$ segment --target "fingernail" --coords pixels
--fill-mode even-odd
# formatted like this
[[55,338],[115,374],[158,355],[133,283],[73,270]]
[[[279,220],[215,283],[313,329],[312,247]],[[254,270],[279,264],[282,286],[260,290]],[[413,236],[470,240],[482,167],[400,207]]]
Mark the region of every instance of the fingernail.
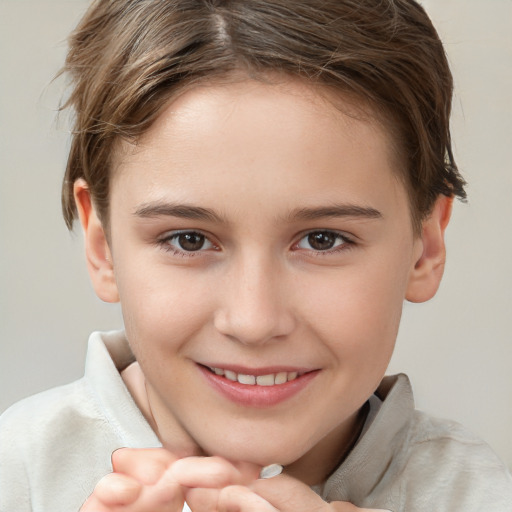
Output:
[[283,470],[283,466],[282,466],[278,464],[272,464],[262,468],[260,472],[260,478],[262,479],[266,479],[271,478],[277,476],[281,474]]

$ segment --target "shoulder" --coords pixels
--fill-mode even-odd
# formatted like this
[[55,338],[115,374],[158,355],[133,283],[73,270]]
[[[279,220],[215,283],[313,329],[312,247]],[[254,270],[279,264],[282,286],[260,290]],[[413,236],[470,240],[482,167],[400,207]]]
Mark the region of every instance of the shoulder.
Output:
[[[59,495],[69,503],[77,504],[77,509],[87,496],[86,487],[81,485],[65,490],[57,485],[61,474],[83,474],[87,465],[92,464],[102,475],[109,471],[110,460],[107,456],[102,460],[94,460],[98,455],[99,451],[97,446],[98,432],[106,422],[95,402],[92,392],[85,380],[82,379],[71,384],[40,393],[19,402],[8,409],[0,418],[0,486],[3,490],[0,496],[0,510],[17,510],[22,511],[35,509],[46,510],[49,506],[56,510],[60,509],[55,501]],[[53,495],[51,505],[47,500]]]
[[485,441],[457,422],[432,416],[421,411],[415,411],[410,423],[408,437],[408,446],[411,457],[430,458],[441,462],[445,462],[453,470],[456,464],[463,472],[465,468],[472,467],[503,468],[503,464]]
[[384,379],[377,392],[382,401],[382,405],[371,427],[366,441],[368,453],[379,453],[386,466],[374,464],[381,472],[382,477],[374,488],[375,493],[394,504],[397,510],[415,511],[434,510],[438,512],[481,512],[512,512],[512,479],[508,470],[486,442],[455,421],[437,418],[415,409],[410,382],[404,374]]
[[[52,389],[25,399],[10,407],[0,418],[0,511],[15,510],[22,512],[33,510],[78,510],[100,478],[111,470],[111,453],[120,446],[129,446],[132,441],[132,423],[137,434],[145,433],[143,419],[124,386],[116,366],[117,360],[112,359],[100,335],[93,334],[90,339],[85,374],[83,378],[70,384]],[[137,429],[137,421],[143,424]],[[146,442],[146,437],[142,436],[142,442]]]
[[435,510],[481,510],[501,512],[512,511],[512,479],[509,472],[488,444],[457,422],[433,417],[423,412],[415,411],[404,435],[401,457],[402,461],[404,495],[428,497]]
[[79,418],[83,421],[88,418],[94,421],[100,416],[87,383],[83,378],[73,383],[45,391],[19,401],[4,412],[0,417],[0,436],[2,440],[9,439],[10,443],[2,442],[2,447],[7,447],[8,444],[39,444],[42,438],[62,436],[63,430],[76,427],[74,419]]
[[112,443],[118,436],[108,421],[86,379],[81,379],[71,384],[46,391],[23,400],[9,408],[0,418],[0,470],[2,478],[5,468],[23,467],[30,481],[37,481],[43,478],[56,468],[70,468],[88,461],[106,443]]
[[[4,412],[0,417],[0,436],[9,435],[11,440],[27,443],[39,444],[43,439],[59,437],[60,441],[65,441],[66,437],[61,437],[70,429],[76,434],[82,430],[87,430],[96,422],[104,422],[105,405],[102,399],[102,389],[106,390],[116,387],[111,383],[115,378],[116,371],[115,366],[103,342],[102,333],[95,332],[90,337],[88,345],[86,369],[85,376],[74,382],[47,390],[24,399],[16,403]],[[112,336],[110,332],[105,337]]]

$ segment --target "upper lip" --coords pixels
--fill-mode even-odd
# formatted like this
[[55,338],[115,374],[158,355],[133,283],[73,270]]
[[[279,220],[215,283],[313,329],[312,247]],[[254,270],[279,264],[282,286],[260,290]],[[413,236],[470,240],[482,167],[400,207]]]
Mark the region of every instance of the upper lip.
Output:
[[240,365],[216,363],[197,363],[203,366],[210,368],[210,369],[217,368],[234,372],[240,374],[258,376],[281,373],[282,372],[297,372],[298,374],[302,374],[310,372],[316,369],[316,368],[285,365],[277,365],[261,367],[249,367]]

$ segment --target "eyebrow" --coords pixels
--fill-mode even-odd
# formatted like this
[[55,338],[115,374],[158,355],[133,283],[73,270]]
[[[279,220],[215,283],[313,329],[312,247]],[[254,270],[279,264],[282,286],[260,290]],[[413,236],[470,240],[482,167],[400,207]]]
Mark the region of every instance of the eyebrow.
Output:
[[[162,216],[166,216],[227,224],[226,220],[211,209],[184,204],[176,204],[157,201],[158,202],[144,203],[135,210],[134,215],[141,218],[152,218]],[[308,207],[298,208],[289,213],[285,218],[288,222],[299,221],[309,221],[330,218],[382,219],[381,212],[371,207],[365,207],[357,205],[345,204],[340,205],[333,205],[325,207]]]
[[134,215],[141,218],[150,218],[162,216],[169,216],[187,219],[208,221],[213,222],[224,222],[226,221],[213,211],[213,210],[205,208],[184,204],[176,204],[156,201],[158,202],[144,203],[135,210]]
[[298,220],[301,221],[316,220],[330,218],[351,218],[374,219],[380,219],[383,217],[381,212],[371,207],[365,207],[357,205],[345,204],[340,205],[334,205],[325,207],[301,208],[292,211],[288,217],[290,221]]

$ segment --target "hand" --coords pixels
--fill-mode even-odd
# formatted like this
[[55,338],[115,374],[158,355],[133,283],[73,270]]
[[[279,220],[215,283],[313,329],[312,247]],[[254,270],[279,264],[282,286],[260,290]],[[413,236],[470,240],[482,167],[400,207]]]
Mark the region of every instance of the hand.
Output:
[[[176,482],[183,486],[187,503],[194,512],[351,512],[370,512],[370,509],[362,509],[346,502],[325,502],[307,486],[298,480],[287,475],[282,475],[268,479],[258,479],[261,467],[246,463],[232,463],[219,457],[204,458],[190,457],[176,461],[170,470]],[[375,508],[372,512],[379,512]]]
[[176,483],[168,471],[177,458],[165,449],[119,449],[112,456],[113,473],[107,475],[99,481],[92,494],[83,505],[79,512],[181,512],[184,504],[184,496],[180,485]]
[[[302,512],[391,512],[380,509],[372,509],[360,508],[348,502],[334,502],[328,503],[323,500],[306,485],[296,479],[285,474],[273,478],[255,481],[250,487],[250,490],[257,494],[269,504],[272,508],[261,509],[262,512]],[[246,512],[245,508],[240,508],[238,512]],[[247,512],[252,512],[252,509],[248,508]]]
[[265,480],[258,479],[261,467],[248,463],[232,463],[219,457],[189,457],[178,460],[164,449],[143,450],[139,449],[121,449],[112,456],[114,472],[101,480],[80,512],[181,512],[185,498],[192,510],[202,512],[311,512],[362,512],[370,509],[361,509],[349,503],[336,502],[326,503],[307,486],[294,478],[284,475]]
[[[112,456],[113,473],[107,475],[101,479],[90,496],[81,508],[80,512],[181,512],[184,504],[184,482],[189,485],[203,487],[203,496],[209,492],[218,493],[218,489],[235,484],[243,485],[254,481],[259,475],[260,467],[249,463],[231,463],[219,457],[190,457],[179,460],[165,449],[133,449],[123,448],[115,452]],[[177,482],[176,475],[183,481]]]

